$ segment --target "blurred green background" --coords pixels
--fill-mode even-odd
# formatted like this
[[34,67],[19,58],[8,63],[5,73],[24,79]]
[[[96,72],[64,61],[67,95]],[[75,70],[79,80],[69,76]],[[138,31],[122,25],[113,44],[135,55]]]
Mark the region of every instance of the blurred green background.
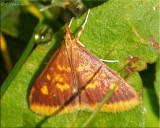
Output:
[[[47,0],[31,1],[26,0],[16,1],[6,1],[2,0],[1,3],[1,55],[0,80],[1,86],[8,75],[21,56],[29,41],[34,31],[36,25],[42,18],[45,25],[40,28],[39,33],[37,33],[38,37],[39,38],[35,39],[37,44],[34,45],[33,48],[40,43],[47,43],[51,38],[54,33],[55,33],[66,23],[73,17],[79,17],[90,8],[95,7],[107,1],[91,1],[83,0],[85,1],[75,0],[57,0],[51,1]],[[143,92],[144,108],[146,112],[145,127],[158,127],[159,125],[159,85],[159,66],[160,64],[158,60],[156,64],[148,64],[146,70],[140,72],[142,79],[144,87]],[[29,55],[32,50],[27,54]]]

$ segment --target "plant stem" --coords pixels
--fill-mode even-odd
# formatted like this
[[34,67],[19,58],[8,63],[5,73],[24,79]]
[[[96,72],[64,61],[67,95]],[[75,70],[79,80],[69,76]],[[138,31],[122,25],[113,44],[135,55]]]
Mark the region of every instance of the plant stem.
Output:
[[5,93],[10,84],[17,74],[22,66],[25,62],[27,58],[31,52],[35,44],[35,37],[34,37],[37,32],[41,26],[43,22],[43,19],[40,19],[36,27],[30,40],[24,51],[21,56],[17,63],[16,63],[14,67],[3,83],[1,86],[1,89],[0,100]]

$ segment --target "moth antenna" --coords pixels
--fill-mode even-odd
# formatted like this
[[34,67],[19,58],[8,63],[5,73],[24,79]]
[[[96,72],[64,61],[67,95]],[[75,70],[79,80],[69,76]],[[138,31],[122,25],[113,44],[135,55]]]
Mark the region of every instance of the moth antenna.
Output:
[[74,18],[74,17],[70,20],[69,27],[69,29],[71,25]]
[[85,26],[87,22],[90,11],[90,9],[89,9],[87,14],[86,17],[85,21],[80,30],[78,33],[77,39],[79,40],[79,38],[81,34],[84,29]]
[[109,63],[119,62],[119,60],[109,60],[99,59],[103,62],[111,62]]

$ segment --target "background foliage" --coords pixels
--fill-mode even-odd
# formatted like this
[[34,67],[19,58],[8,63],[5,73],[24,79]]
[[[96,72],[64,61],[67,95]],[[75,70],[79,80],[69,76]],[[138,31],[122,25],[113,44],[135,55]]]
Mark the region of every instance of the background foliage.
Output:
[[[158,59],[159,53],[159,47],[157,43],[159,43],[159,14],[158,16],[159,5],[158,0],[148,0],[144,1],[140,0],[136,1],[132,0],[128,1],[122,0],[118,2],[110,0],[106,1],[81,1],[76,2],[73,0],[69,2],[65,1],[50,3],[50,1],[41,1],[37,2],[23,1],[1,2],[1,31],[4,37],[4,41],[1,38],[1,47],[4,42],[7,46],[4,50],[1,48],[1,60],[3,60],[1,67],[1,83],[3,83],[1,90],[1,94],[5,93],[1,98],[1,125],[6,127],[13,126],[18,127],[31,126],[35,126],[40,123],[41,126],[81,126],[87,120],[91,113],[89,112],[80,112],[51,117],[39,116],[28,109],[28,97],[30,89],[41,71],[42,71],[52,54],[60,45],[63,40],[63,35],[65,31],[63,26],[72,16],[81,17],[78,19],[73,21],[71,28],[72,32],[76,34],[84,21],[85,15],[81,15],[89,8],[91,8],[91,12],[85,29],[80,38],[80,40],[85,46],[88,49],[98,57],[104,59],[119,60],[121,63],[107,63],[105,64],[115,71],[120,73],[128,62],[126,57],[131,56],[138,57],[141,59],[131,66],[135,67],[135,71],[127,80],[135,89],[140,97],[144,102],[144,107],[142,103],[133,109],[119,113],[98,113],[89,125],[89,126],[128,127],[158,127],[159,117],[159,99],[159,63]],[[8,65],[14,66],[18,59],[22,63],[15,66],[14,69],[15,76],[12,71],[9,75],[10,70]],[[43,11],[38,11],[41,9],[49,5],[53,7]],[[26,56],[23,60],[18,58],[21,56],[22,52]],[[11,61],[6,61],[6,52],[9,52],[8,57]],[[8,74],[11,79],[4,82],[4,80]],[[39,35],[39,39],[34,39],[35,34]],[[36,48],[34,47],[36,43],[40,44]],[[137,71],[141,71],[140,76]],[[40,37],[44,36],[45,40]],[[52,33],[56,33],[51,37]],[[142,89],[142,81],[144,87]],[[10,84],[5,84],[10,82]]]

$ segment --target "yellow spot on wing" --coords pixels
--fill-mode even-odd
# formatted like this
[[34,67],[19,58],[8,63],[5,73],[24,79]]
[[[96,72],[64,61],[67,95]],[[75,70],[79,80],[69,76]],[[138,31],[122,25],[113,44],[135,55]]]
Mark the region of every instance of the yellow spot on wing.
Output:
[[55,81],[60,82],[64,82],[64,80],[60,74],[54,73],[54,77],[52,81],[55,82]]
[[102,73],[101,76],[104,77],[107,75],[104,73]]
[[48,73],[47,75],[47,79],[50,80],[51,80],[51,77]]
[[78,72],[80,72],[84,70],[90,70],[90,65],[82,66],[80,65],[77,69]]
[[[117,85],[115,83],[111,83],[109,87],[111,90]],[[118,86],[117,86],[114,91],[117,91],[118,90]]]
[[66,67],[58,65],[57,67],[60,71],[64,71],[69,72],[71,71],[71,68],[70,67]]
[[63,82],[64,80],[59,74],[55,74],[55,76],[54,80],[59,82]]
[[43,85],[41,89],[41,91],[44,95],[48,95],[48,90],[46,85]]
[[66,84],[62,85],[58,83],[57,82],[56,87],[60,89],[61,91],[66,90],[70,88],[68,84],[64,83]]
[[79,66],[77,69],[78,72],[80,72],[84,70],[84,67]]
[[86,89],[94,89],[100,84],[96,81],[93,83],[89,83],[86,87]]

